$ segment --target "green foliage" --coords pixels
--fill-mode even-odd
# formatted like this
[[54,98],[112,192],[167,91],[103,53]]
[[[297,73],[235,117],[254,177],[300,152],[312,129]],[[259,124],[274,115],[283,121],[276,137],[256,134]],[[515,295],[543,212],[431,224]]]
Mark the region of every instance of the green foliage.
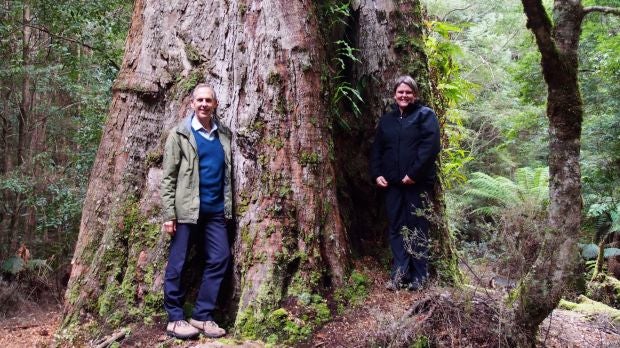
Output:
[[525,167],[517,169],[514,175],[514,180],[505,177],[497,176],[493,177],[484,173],[478,172],[472,174],[472,178],[468,182],[469,189],[465,190],[465,195],[478,200],[477,208],[473,211],[484,214],[491,215],[499,215],[503,209],[518,206],[525,206],[541,211],[546,209],[549,200],[548,189],[549,173],[547,167],[543,168],[533,168]]
[[5,272],[10,274],[15,275],[19,273],[25,269],[25,264],[22,258],[17,256],[14,256],[4,261],[1,268],[2,272]]
[[599,201],[591,204],[587,212],[587,217],[588,217],[594,220],[596,229],[596,236],[595,241],[599,242],[605,238],[609,233],[620,232],[620,202],[616,202],[612,197],[601,197]]
[[620,325],[620,310],[616,309],[598,301],[594,301],[582,295],[577,298],[577,302],[572,302],[564,300],[561,300],[558,307],[562,309],[578,312],[590,316],[604,316],[611,320],[613,325]]
[[[3,7],[3,22],[0,30],[0,87],[3,97],[3,122],[0,126],[8,149],[17,149],[19,135],[17,129],[22,112],[19,107],[22,96],[22,86],[29,87],[33,102],[26,125],[24,149],[20,163],[13,151],[5,153],[6,159],[0,166],[0,194],[2,198],[0,215],[16,222],[7,233],[0,226],[0,234],[9,235],[13,240],[25,242],[36,254],[46,258],[56,254],[53,262],[67,262],[77,235],[82,201],[86,192],[88,179],[111,98],[111,86],[120,65],[133,3],[120,0],[104,0],[95,2],[42,0],[28,3],[32,15],[31,28],[32,36],[28,46],[23,47],[22,13],[25,1],[12,1]],[[8,244],[2,243],[0,257],[12,252]],[[35,226],[29,226],[25,217],[34,215]],[[30,141],[37,138],[43,142],[37,145]],[[22,56],[25,48],[31,53],[26,57]],[[41,134],[34,135],[34,129],[41,130]]]
[[329,27],[333,27],[337,25],[341,25],[348,26],[348,21],[351,15],[351,10],[350,1],[344,1],[332,0],[325,2],[325,10],[322,11],[327,19],[328,19]]
[[[437,42],[428,44],[438,46],[435,50],[449,52],[453,55],[453,62],[441,57],[431,60],[436,70],[449,73],[469,82],[471,86],[448,83],[444,92],[453,99],[448,109],[448,117],[459,117],[458,148],[463,150],[467,160],[461,160],[459,172],[466,178],[470,172],[479,171],[506,176],[520,166],[538,167],[546,165],[547,151],[547,130],[544,105],[532,99],[534,95],[544,101],[546,90],[540,76],[540,66],[535,55],[537,51],[531,36],[525,26],[521,3],[504,0],[492,2],[477,0],[472,1],[458,0],[441,1],[437,0],[426,0],[430,17],[448,25],[436,24],[430,28],[438,28],[433,37]],[[441,159],[444,163],[460,161],[453,158]],[[532,91],[529,96],[520,92],[523,88]],[[461,176],[455,183],[463,182]],[[448,43],[458,47],[453,49]],[[458,93],[466,93],[462,97]]]
[[252,339],[263,339],[269,344],[276,344],[280,343],[289,344],[293,344],[308,338],[316,328],[328,321],[331,317],[331,312],[328,307],[326,300],[317,294],[302,293],[295,297],[290,297],[287,303],[295,303],[292,310],[285,308],[278,308],[273,311],[255,314],[250,307],[238,315],[237,322],[237,329],[242,337]]
[[342,314],[346,308],[350,308],[352,306],[357,306],[363,303],[368,294],[368,289],[370,282],[367,276],[359,272],[354,270],[341,288],[337,289],[334,295],[334,299],[337,303],[338,313]]
[[470,100],[474,96],[471,92],[476,86],[475,84],[462,78],[461,75],[461,69],[455,58],[461,53],[460,47],[451,40],[451,35],[460,32],[461,28],[455,25],[449,23],[437,21],[430,21],[425,23],[430,33],[425,39],[425,50],[428,56],[430,68],[436,72],[438,78],[437,88],[445,99],[448,107],[452,107],[465,100]]
[[18,275],[24,272],[32,272],[36,274],[44,274],[52,271],[51,267],[48,264],[47,260],[41,259],[31,259],[26,261],[22,258],[18,256],[13,256],[3,262],[1,268],[0,268],[2,272],[10,274],[14,276]]
[[[437,103],[440,110],[445,110],[445,116],[446,122],[443,128],[448,140],[441,154],[441,165],[442,181],[448,189],[459,183],[466,181],[466,177],[462,171],[467,163],[474,159],[469,151],[462,147],[467,133],[464,127],[462,113],[454,107],[463,101],[470,100],[474,95],[470,92],[476,88],[475,84],[461,77],[461,69],[455,58],[461,53],[460,47],[451,40],[451,35],[460,32],[462,28],[449,23],[438,21],[430,21],[425,23],[429,32],[424,41],[424,49],[428,57],[428,64],[435,77],[436,87],[441,97]],[[398,37],[395,45],[417,44],[409,39]]]
[[315,167],[320,163],[321,159],[320,155],[318,153],[314,152],[302,151],[300,154],[299,159],[299,163],[304,167],[308,166],[311,167]]
[[[346,131],[350,131],[351,127],[347,116],[343,112],[348,111],[356,118],[361,116],[361,106],[364,102],[360,92],[362,86],[353,84],[347,80],[347,75],[350,71],[352,66],[361,62],[357,56],[359,50],[352,46],[349,39],[345,38],[326,43],[328,52],[334,52],[331,58],[331,64],[323,67],[321,79],[328,98],[330,116],[337,126]],[[328,25],[322,27],[323,37],[332,37],[333,32],[338,32],[347,26],[351,16],[351,1],[331,0],[322,4],[319,13],[320,20]]]
[[431,347],[430,341],[429,341],[428,337],[424,336],[420,336],[409,346],[412,348],[427,348]]

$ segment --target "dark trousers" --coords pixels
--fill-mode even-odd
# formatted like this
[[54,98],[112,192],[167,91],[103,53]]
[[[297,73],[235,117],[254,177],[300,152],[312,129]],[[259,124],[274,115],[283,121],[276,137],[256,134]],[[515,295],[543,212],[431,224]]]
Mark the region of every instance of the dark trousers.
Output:
[[212,312],[215,307],[221,283],[229,266],[230,254],[224,212],[209,214],[201,214],[197,224],[177,224],[176,232],[171,241],[168,262],[165,272],[164,291],[164,306],[170,321],[184,320],[183,306],[185,298],[185,288],[181,281],[181,277],[187,256],[192,245],[201,248],[205,258],[205,264],[201,282],[192,317],[199,321],[212,320]]
[[390,185],[386,190],[386,207],[389,225],[389,240],[393,256],[393,263],[391,275],[393,280],[401,283],[405,283],[418,281],[422,283],[428,274],[429,225],[426,217],[428,204],[428,198],[431,192],[430,186],[414,184],[415,185]]

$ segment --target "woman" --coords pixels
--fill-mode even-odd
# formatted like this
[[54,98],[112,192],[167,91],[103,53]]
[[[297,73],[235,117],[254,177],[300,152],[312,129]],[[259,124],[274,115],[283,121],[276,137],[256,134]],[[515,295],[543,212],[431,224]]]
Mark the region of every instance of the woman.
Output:
[[400,76],[394,84],[394,99],[396,103],[393,110],[383,115],[379,122],[371,152],[371,176],[376,185],[385,191],[385,198],[389,227],[389,239],[393,257],[391,278],[386,287],[390,290],[401,288],[416,290],[421,288],[428,275],[429,222],[425,217],[428,200],[433,191],[433,187],[436,177],[436,161],[440,148],[440,132],[437,118],[433,110],[421,104],[418,98],[419,91],[415,80],[409,76]]

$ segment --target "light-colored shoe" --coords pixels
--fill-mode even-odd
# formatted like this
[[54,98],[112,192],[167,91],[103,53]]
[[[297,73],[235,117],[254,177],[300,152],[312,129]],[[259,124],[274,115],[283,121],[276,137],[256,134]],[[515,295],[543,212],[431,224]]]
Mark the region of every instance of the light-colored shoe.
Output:
[[214,321],[201,321],[193,319],[190,319],[189,322],[192,326],[202,331],[205,336],[212,338],[218,338],[226,335],[226,331],[218,326]]
[[177,320],[179,321],[168,322],[167,327],[167,334],[174,337],[181,339],[186,339],[193,338],[198,336],[200,332],[197,328],[191,325],[185,320]]

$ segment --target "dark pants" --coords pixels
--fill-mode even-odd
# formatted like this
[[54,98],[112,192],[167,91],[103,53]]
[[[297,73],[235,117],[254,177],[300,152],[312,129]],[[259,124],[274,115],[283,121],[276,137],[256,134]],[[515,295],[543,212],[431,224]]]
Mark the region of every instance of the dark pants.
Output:
[[426,217],[429,197],[431,190],[429,186],[413,184],[415,185],[389,185],[386,191],[386,207],[389,225],[389,240],[393,256],[392,279],[400,283],[417,282],[423,282],[428,275],[429,224]]
[[181,277],[187,257],[192,244],[201,248],[205,258],[205,264],[200,287],[194,308],[192,318],[202,321],[213,320],[212,313],[215,307],[221,283],[229,266],[230,254],[224,214],[225,213],[201,214],[197,224],[177,224],[176,232],[171,241],[168,262],[165,273],[164,292],[164,306],[170,321],[184,320],[183,306],[185,298],[185,288],[181,281]]

